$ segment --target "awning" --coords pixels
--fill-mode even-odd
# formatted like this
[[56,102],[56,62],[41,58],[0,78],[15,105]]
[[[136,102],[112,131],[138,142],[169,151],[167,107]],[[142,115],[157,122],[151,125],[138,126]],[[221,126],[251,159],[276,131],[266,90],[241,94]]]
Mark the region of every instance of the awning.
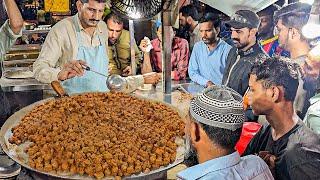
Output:
[[237,10],[245,10],[247,9],[257,12],[261,10],[278,1],[279,0],[198,0],[224,13],[229,16],[233,15]]

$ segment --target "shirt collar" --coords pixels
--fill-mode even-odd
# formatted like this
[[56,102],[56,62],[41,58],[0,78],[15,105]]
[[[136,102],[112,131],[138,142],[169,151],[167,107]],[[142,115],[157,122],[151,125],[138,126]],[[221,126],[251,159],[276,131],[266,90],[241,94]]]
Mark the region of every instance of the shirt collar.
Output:
[[320,101],[320,93],[317,94],[311,98],[310,99],[310,103],[313,104],[319,101]]
[[239,154],[236,150],[234,153],[228,155],[213,159],[197,165],[191,167],[179,173],[178,174],[177,176],[182,179],[198,179],[204,176],[209,173],[221,170],[234,166],[239,163],[241,159]]
[[248,56],[252,54],[258,54],[260,52],[261,48],[258,43],[256,43],[246,51],[243,51],[239,50],[239,54],[241,57],[246,56]]
[[213,52],[218,49],[221,44],[222,44],[223,41],[220,37],[219,40],[216,46],[213,50],[210,51],[207,45],[202,41],[201,41],[205,47],[206,47],[208,52],[210,53]]

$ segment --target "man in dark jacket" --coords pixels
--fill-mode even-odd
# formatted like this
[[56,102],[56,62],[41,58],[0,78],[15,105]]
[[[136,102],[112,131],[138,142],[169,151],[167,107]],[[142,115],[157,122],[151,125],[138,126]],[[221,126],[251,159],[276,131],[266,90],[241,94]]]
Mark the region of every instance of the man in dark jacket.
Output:
[[[258,29],[260,22],[259,18],[257,14],[249,10],[239,10],[232,16],[230,21],[226,23],[231,27],[232,34],[231,37],[233,40],[235,48],[231,49],[228,55],[226,63],[226,68],[223,77],[222,84],[223,84],[233,89],[244,97],[248,89],[248,84],[249,80],[248,75],[253,65],[266,59],[268,56],[262,49],[257,41],[256,34],[257,36]],[[249,108],[246,112],[246,121],[257,121],[258,116],[253,116],[251,109]]]
[[248,74],[255,63],[263,61],[263,59],[267,58],[268,56],[258,44],[256,36],[260,22],[259,18],[257,14],[249,10],[239,10],[232,16],[230,21],[226,23],[231,27],[232,34],[231,37],[233,41],[236,48],[231,49],[227,58],[226,67],[222,82],[222,84],[226,85],[236,91],[243,96],[245,95],[248,88]]

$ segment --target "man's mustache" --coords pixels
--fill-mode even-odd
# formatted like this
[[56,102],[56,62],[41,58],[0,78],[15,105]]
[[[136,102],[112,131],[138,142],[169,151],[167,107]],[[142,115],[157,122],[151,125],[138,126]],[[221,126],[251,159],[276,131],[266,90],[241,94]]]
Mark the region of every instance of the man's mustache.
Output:
[[231,39],[234,41],[240,42],[240,39],[234,38]]
[[101,20],[93,19],[89,19],[89,21],[99,22]]

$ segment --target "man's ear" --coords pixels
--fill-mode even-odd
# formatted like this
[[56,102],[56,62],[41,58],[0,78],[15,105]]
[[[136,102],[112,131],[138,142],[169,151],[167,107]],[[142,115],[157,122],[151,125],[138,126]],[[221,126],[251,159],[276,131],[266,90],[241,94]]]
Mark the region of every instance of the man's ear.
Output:
[[220,27],[216,27],[218,28],[215,28],[215,30],[218,36],[220,33]]
[[299,38],[301,38],[301,34],[300,33],[296,28],[292,28],[292,39],[295,38],[301,39]]
[[200,139],[200,128],[199,124],[195,122],[191,122],[191,138],[193,142],[194,143],[198,142]]
[[81,9],[83,5],[81,1],[79,0],[76,2],[77,11],[80,12]]
[[256,28],[252,28],[251,30],[250,28],[250,33],[249,31],[250,35],[255,36],[256,36],[256,35],[258,31],[258,29]]
[[273,102],[279,102],[282,97],[283,96],[284,96],[283,92],[279,87],[275,86],[274,86],[271,88],[272,92],[271,98]]
[[188,24],[192,24],[193,20],[194,19],[190,16],[189,15],[186,19],[186,20]]

